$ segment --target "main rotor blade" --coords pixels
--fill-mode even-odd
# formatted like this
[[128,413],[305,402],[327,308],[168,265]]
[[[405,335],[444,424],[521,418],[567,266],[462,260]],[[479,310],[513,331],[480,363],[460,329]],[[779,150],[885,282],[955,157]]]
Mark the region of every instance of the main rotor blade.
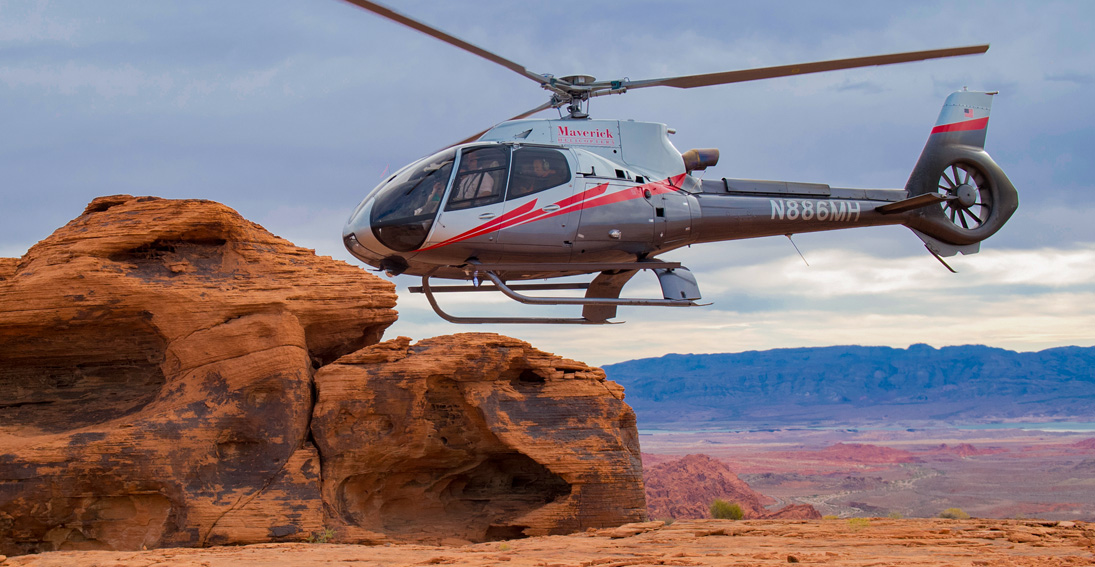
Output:
[[989,48],[989,44],[972,46],[900,53],[770,67],[753,69],[626,82],[620,85],[628,89],[656,86],[669,86],[679,88],[691,88],[821,72],[862,67],[885,65],[931,59],[985,53]]
[[[522,119],[553,106],[552,102],[550,101],[532,109],[512,117],[503,122]],[[459,141],[446,147],[450,147],[474,141],[487,132],[502,122],[499,123]]]
[[546,79],[541,75],[527,70],[524,66],[457,38],[429,25],[399,13],[382,5],[366,0],[344,0],[350,3],[423,33],[500,65],[529,78],[542,85]]

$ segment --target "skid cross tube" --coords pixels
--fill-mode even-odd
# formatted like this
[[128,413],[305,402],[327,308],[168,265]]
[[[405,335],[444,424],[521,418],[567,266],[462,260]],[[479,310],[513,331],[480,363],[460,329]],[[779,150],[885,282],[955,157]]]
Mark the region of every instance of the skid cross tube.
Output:
[[496,271],[520,271],[534,269],[542,272],[554,268],[567,271],[577,268],[592,271],[669,269],[681,268],[680,263],[672,262],[650,261],[626,263],[584,264],[495,264],[485,265],[473,260],[467,263],[474,275],[482,272],[492,281],[492,286],[466,286],[462,285],[434,287],[430,285],[431,272],[422,276],[422,285],[409,288],[411,293],[423,293],[436,313],[445,320],[455,323],[472,324],[514,323],[523,324],[614,324],[617,323],[595,318],[499,317],[460,317],[449,314],[441,309],[433,294],[439,292],[498,291],[517,302],[533,305],[564,305],[597,306],[646,306],[685,307],[701,305],[692,300],[678,299],[652,299],[605,297],[589,297],[587,292],[587,297],[534,297],[522,294],[515,290],[589,289],[590,284],[506,284]]
[[[509,284],[510,289],[533,290],[583,290],[588,289],[589,284],[583,283],[561,283],[557,284]],[[482,285],[478,286],[470,285],[447,285],[443,286],[431,286],[432,293],[453,292],[488,292],[499,291],[498,288],[492,285]],[[423,293],[423,287],[417,286],[412,286],[407,289],[412,293]]]
[[[554,318],[532,317],[460,317],[449,314],[441,309],[434,296],[429,281],[431,275],[422,275],[422,287],[411,288],[412,292],[424,294],[437,315],[450,322],[460,324],[604,324],[608,321],[595,321],[584,318]],[[464,286],[444,286],[452,288]],[[444,291],[456,291],[451,288]]]
[[657,260],[634,262],[594,263],[506,263],[484,264],[474,260],[469,260],[464,266],[470,266],[471,270],[487,272],[489,271],[498,273],[510,271],[537,272],[562,272],[589,273],[605,271],[647,269],[674,269],[683,267],[680,262],[665,262]]
[[499,277],[492,272],[485,273],[504,295],[519,302],[532,305],[604,305],[627,306],[657,306],[682,307],[698,305],[691,300],[677,299],[648,299],[594,298],[550,297],[532,297],[518,293],[505,284]]

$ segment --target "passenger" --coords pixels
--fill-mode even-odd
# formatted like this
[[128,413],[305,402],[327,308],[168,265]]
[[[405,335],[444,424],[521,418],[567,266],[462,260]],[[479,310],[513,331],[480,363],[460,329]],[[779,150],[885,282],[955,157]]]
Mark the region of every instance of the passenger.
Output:
[[540,158],[532,160],[531,169],[523,168],[522,172],[520,185],[514,190],[514,194],[518,197],[528,195],[549,187],[553,184],[547,179],[557,172],[551,169],[546,159]]
[[414,211],[414,215],[429,214],[436,212],[440,203],[444,190],[444,181],[440,179],[435,179],[431,188],[423,204]]
[[555,171],[551,169],[546,159],[538,159],[533,162],[533,174],[537,177],[543,179],[555,174]]

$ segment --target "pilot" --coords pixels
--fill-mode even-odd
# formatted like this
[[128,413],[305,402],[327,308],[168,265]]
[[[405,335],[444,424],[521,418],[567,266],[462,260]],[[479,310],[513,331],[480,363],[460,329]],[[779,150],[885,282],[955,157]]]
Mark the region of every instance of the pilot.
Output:
[[464,159],[461,165],[461,171],[470,173],[463,173],[458,188],[457,199],[462,200],[468,200],[492,195],[494,183],[492,176],[486,174],[478,171],[478,158],[476,153],[469,153]]

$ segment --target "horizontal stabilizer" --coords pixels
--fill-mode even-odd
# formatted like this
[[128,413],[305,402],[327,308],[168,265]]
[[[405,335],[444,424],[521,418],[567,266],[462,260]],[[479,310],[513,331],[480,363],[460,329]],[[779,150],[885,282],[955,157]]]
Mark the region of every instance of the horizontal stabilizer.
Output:
[[929,251],[938,256],[945,257],[950,257],[960,253],[964,255],[979,253],[980,242],[966,245],[955,245],[943,242],[927,234],[915,229],[911,229],[925,244]]
[[874,209],[883,214],[894,214],[904,212],[939,203],[946,200],[946,197],[937,193],[926,193],[921,195],[885,205],[880,206]]

